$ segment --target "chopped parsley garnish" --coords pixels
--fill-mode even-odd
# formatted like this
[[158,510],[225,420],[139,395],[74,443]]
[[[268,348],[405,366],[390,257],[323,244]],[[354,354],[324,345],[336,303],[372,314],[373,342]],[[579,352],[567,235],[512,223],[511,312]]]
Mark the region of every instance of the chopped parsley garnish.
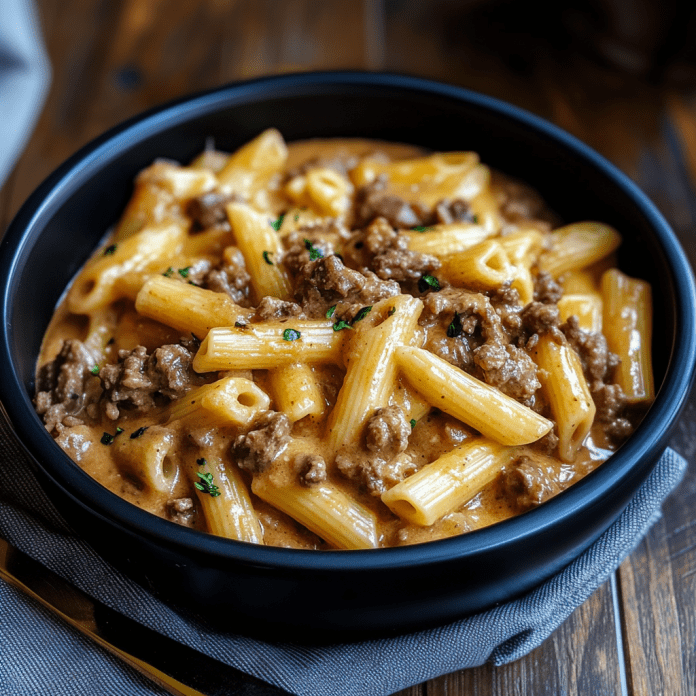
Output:
[[186,267],[178,270],[179,275],[183,278],[187,278],[189,274],[190,270],[190,267]]
[[171,266],[162,274],[166,277],[170,277],[174,274],[174,270]]
[[363,319],[367,316],[371,310],[373,306],[366,306],[359,310],[359,311],[356,315],[353,320],[353,324],[354,323]]
[[420,225],[422,226],[416,226],[412,228],[414,231],[421,232],[425,232],[432,229],[432,226],[424,226]]
[[245,329],[247,326],[246,324],[236,320],[234,326],[237,328]]
[[332,305],[327,311],[325,316],[328,319],[332,318],[335,312],[336,308],[337,305]]
[[479,220],[478,215],[474,214],[472,219],[475,224],[478,224],[479,222]]
[[429,290],[437,291],[441,290],[439,282],[437,278],[431,275],[424,275],[419,279],[418,284],[418,288],[421,293],[425,292]]
[[415,427],[417,422],[416,419],[411,419],[410,421],[411,429],[413,430]]
[[98,375],[100,370],[100,369],[99,365],[96,364],[90,368],[90,373],[93,375]]
[[103,255],[106,256],[114,254],[117,248],[117,244],[112,244],[104,250]]
[[339,331],[345,329],[352,329],[351,325],[345,321],[344,320],[340,320],[340,321],[335,322],[333,326],[333,330],[334,332]]
[[455,311],[453,320],[449,325],[446,332],[446,335],[451,338],[455,338],[461,335],[463,330],[461,319],[459,313]]
[[275,231],[279,231],[283,223],[283,221],[285,217],[285,213],[283,213],[279,215],[279,216],[276,220],[272,221],[270,221],[270,225],[272,226]]
[[296,223],[299,219],[299,213],[296,213],[294,216],[294,220]]
[[192,285],[196,287],[202,287],[202,286],[190,280],[188,282],[189,285]]
[[388,316],[392,316],[394,315],[396,311],[396,307],[394,306],[390,308],[388,312]]
[[301,333],[294,329],[288,328],[283,333],[283,340],[291,342],[300,339]]
[[263,258],[267,265],[274,265],[273,261],[270,258],[272,255],[274,253],[266,250],[262,252],[262,254]]
[[212,497],[216,497],[221,494],[218,486],[213,483],[213,473],[203,473],[197,472],[197,476],[202,480],[199,482],[195,482],[194,486],[199,490],[210,495]]
[[122,427],[117,427],[114,436],[107,432],[104,432],[100,440],[101,444],[105,445],[109,445],[113,444],[116,436],[120,435],[124,431]]
[[145,426],[139,428],[130,435],[130,439],[136,439],[142,436],[149,426]]
[[315,260],[321,258],[323,258],[324,254],[322,250],[314,246],[309,239],[304,239],[305,248],[310,252],[309,256],[310,260]]

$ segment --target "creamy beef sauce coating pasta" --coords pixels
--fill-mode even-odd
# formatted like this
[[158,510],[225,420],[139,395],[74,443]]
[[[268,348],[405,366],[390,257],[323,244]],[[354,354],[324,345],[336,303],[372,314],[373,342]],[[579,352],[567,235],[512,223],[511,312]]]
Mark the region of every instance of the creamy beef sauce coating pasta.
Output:
[[472,152],[429,153],[414,147],[361,140],[308,141],[287,145],[276,130],[268,130],[231,155],[209,148],[189,164],[158,160],[138,175],[133,196],[112,234],[74,279],[47,332],[38,369],[35,405],[49,432],[76,463],[107,488],[145,510],[195,529],[254,543],[313,549],[355,549],[419,543],[470,531],[530,510],[573,484],[604,461],[628,437],[653,398],[650,352],[650,286],[615,269],[614,253],[621,241],[619,232],[598,221],[561,223],[529,187],[492,171]]

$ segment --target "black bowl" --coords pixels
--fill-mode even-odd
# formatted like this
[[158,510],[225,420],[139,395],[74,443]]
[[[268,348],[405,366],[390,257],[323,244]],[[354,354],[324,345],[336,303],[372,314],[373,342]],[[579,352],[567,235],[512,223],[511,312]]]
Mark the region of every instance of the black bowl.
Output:
[[[694,284],[689,266],[669,226],[645,196],[625,176],[585,145],[544,121],[507,104],[461,89],[403,76],[351,73],[324,73],[273,77],[224,87],[156,109],[115,128],[78,152],[39,187],[13,221],[0,247],[0,276],[2,280],[2,331],[0,349],[0,396],[19,438],[34,460],[44,486],[72,526],[120,569],[160,595],[226,622],[236,630],[319,637],[400,631],[442,623],[520,595],[560,570],[591,544],[622,512],[663,452],[692,381],[696,345]],[[316,552],[254,546],[195,532],[153,516],[118,498],[84,473],[55,444],[32,409],[35,365],[45,327],[63,290],[110,225],[116,221],[130,195],[135,174],[159,156],[189,161],[212,135],[219,149],[233,150],[269,126],[277,126],[288,140],[316,137],[357,136],[412,143],[440,150],[475,149],[486,163],[533,185],[565,220],[599,219],[616,226],[625,236],[618,263],[627,273],[651,281],[654,294],[654,359],[658,396],[642,424],[618,453],[582,481],[539,508],[514,519],[462,536],[410,547],[368,551]]]

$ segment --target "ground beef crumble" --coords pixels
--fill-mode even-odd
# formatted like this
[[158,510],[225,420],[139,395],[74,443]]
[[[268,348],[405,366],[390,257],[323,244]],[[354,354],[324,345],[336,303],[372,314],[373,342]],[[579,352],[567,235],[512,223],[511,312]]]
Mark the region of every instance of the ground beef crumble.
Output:
[[274,460],[285,448],[290,440],[291,423],[285,414],[272,411],[267,411],[257,419],[251,431],[244,435],[239,435],[236,439],[231,450],[232,455],[239,467],[252,473],[260,473],[266,470]]
[[104,387],[106,415],[113,420],[117,419],[122,408],[146,412],[158,405],[158,399],[170,400],[181,398],[191,387],[200,383],[200,379],[193,371],[191,366],[193,355],[189,350],[180,345],[173,344],[159,347],[149,356],[144,346],[139,346],[131,351],[120,350],[118,363],[103,366],[99,374]]
[[100,381],[93,371],[97,369],[97,360],[83,343],[77,340],[68,340],[63,342],[61,349],[55,359],[42,367],[38,375],[35,402],[37,413],[42,416],[48,432],[60,433],[63,428],[82,424],[85,416],[96,416],[96,404],[103,393]]
[[378,217],[364,229],[353,233],[346,245],[346,260],[364,273],[372,269],[381,280],[414,281],[426,274],[430,274],[440,268],[441,262],[434,256],[408,249],[408,237],[393,229],[384,217]]

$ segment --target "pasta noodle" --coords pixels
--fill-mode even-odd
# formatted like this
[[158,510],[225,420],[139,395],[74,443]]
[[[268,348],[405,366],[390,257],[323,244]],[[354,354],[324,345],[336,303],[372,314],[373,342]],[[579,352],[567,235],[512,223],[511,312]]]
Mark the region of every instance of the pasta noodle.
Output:
[[85,470],[119,495],[170,521],[240,542],[314,549],[368,549],[434,540],[509,518],[565,489],[607,458],[633,430],[653,399],[650,287],[614,268],[620,233],[602,222],[575,222],[553,229],[551,212],[527,201],[518,183],[489,169],[475,152],[428,152],[415,147],[361,140],[309,141],[287,145],[278,130],[269,129],[231,153],[207,149],[187,165],[159,159],[137,177],[133,195],[109,239],[76,276],[48,329],[37,374],[36,410],[61,447]]

